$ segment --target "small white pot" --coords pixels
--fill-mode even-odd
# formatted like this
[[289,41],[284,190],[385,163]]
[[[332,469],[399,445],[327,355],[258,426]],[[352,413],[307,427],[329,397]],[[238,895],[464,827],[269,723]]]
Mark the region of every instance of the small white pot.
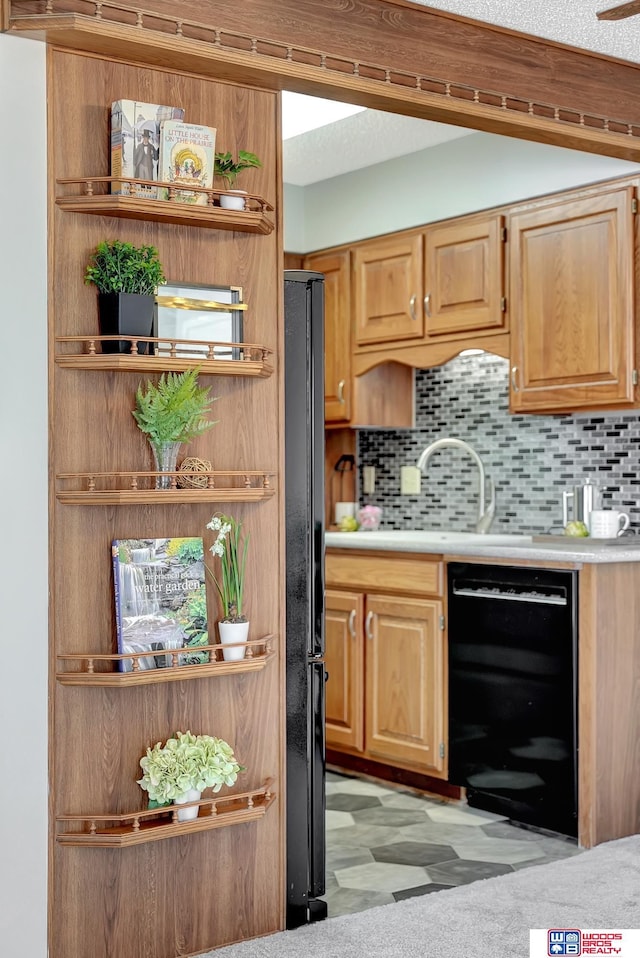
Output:
[[[191,789],[174,799],[174,804],[179,805],[199,801],[201,797],[201,792],[196,789]],[[199,806],[192,807],[183,809],[178,809],[177,814],[178,821],[189,821],[198,818]]]
[[[241,622],[237,623],[225,622],[219,622],[218,626],[221,645],[225,646],[229,643],[246,642],[248,638],[249,626],[249,622]],[[237,647],[227,647],[223,648],[223,657],[225,661],[236,661],[244,659],[246,650],[246,646],[241,645]]]
[[232,190],[228,192],[235,195],[224,194],[220,195],[220,207],[227,209],[241,211],[245,209],[245,201],[246,191],[242,190]]

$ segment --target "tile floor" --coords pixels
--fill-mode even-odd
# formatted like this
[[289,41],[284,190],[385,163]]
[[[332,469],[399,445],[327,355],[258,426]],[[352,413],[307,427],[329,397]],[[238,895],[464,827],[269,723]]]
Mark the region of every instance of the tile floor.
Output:
[[376,783],[327,772],[327,846],[326,899],[329,918],[511,872],[515,870],[571,856],[580,852],[575,840],[525,829],[511,824],[503,817],[458,803],[446,802]]

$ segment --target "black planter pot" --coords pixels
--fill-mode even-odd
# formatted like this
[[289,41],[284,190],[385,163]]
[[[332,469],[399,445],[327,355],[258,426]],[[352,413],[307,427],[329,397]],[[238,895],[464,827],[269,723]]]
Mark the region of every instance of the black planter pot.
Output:
[[[155,302],[154,296],[134,293],[98,293],[98,300],[100,335],[120,335],[149,337],[153,335],[154,306]],[[107,341],[102,343],[102,351],[109,353],[116,352],[131,353],[131,345],[130,341]],[[153,343],[139,342],[138,353],[154,353]]]

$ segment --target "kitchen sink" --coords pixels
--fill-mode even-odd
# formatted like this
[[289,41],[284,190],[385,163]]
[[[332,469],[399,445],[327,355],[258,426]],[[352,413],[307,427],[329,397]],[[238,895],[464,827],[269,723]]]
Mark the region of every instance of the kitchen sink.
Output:
[[532,537],[520,534],[496,533],[483,533],[455,531],[427,530],[408,531],[393,530],[372,532],[339,532],[327,534],[327,544],[337,544],[349,540],[353,546],[357,544],[363,547],[369,544],[378,548],[386,544],[390,545],[403,543],[417,545],[457,544],[464,545],[524,545],[532,543]]

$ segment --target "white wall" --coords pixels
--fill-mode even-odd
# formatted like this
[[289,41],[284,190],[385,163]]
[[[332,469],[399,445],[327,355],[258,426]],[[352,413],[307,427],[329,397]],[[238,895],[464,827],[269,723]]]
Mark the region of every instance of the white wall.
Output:
[[285,192],[285,249],[292,252],[308,252],[435,221],[637,171],[640,166],[626,161],[483,133],[474,134],[305,187],[288,187]]
[[284,183],[285,251],[293,253],[298,252],[307,252],[305,226],[305,188]]
[[0,387],[0,507],[1,511],[0,586],[2,621],[0,636],[2,679],[0,695],[0,727],[3,735],[0,751],[0,801],[0,954],[28,958],[46,957],[47,801],[48,550],[47,471],[47,276],[45,43],[0,35],[0,128],[2,135],[0,159],[0,317],[2,336]]

